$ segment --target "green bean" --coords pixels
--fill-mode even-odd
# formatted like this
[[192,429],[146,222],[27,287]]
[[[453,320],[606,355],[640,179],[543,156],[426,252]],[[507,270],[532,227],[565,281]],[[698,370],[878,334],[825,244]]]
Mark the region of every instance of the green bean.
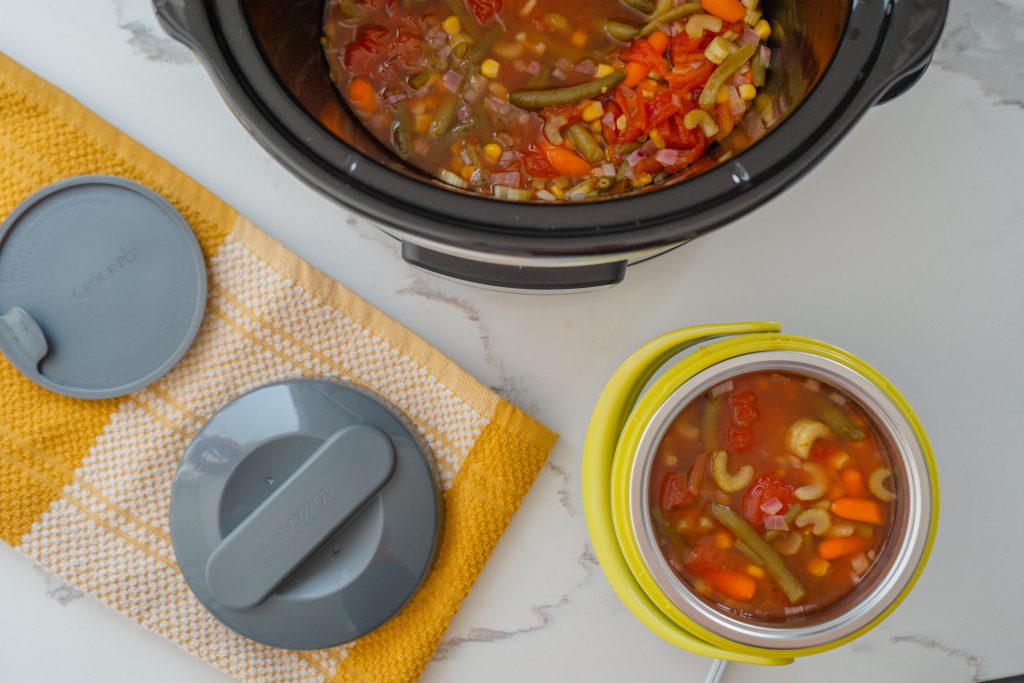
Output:
[[459,59],[463,59],[466,57],[470,50],[471,43],[467,42],[460,42],[454,46],[452,50],[452,54],[455,58]]
[[503,35],[504,29],[499,25],[495,25],[469,49],[466,55],[466,59],[471,63],[476,64],[481,62],[497,41]]
[[614,177],[607,176],[603,176],[597,180],[597,189],[601,191],[606,191],[612,188],[615,183]]
[[707,397],[702,417],[701,433],[703,446],[708,455],[720,449],[720,445],[717,430],[717,425],[721,404],[720,399],[713,397]]
[[622,0],[623,4],[632,9],[649,15],[654,9],[654,5],[648,0]]
[[430,125],[430,132],[435,138],[439,138],[449,131],[456,115],[460,97],[454,93],[447,93],[445,97],[437,109]]
[[762,559],[742,541],[735,541],[734,547],[748,558],[755,565],[759,567],[763,567],[764,563]]
[[614,39],[625,42],[630,42],[639,35],[640,28],[628,23],[618,20],[610,19],[605,22],[605,30],[608,35]]
[[806,591],[786,566],[781,556],[748,524],[744,518],[729,507],[718,503],[711,503],[711,509],[712,515],[741,541],[747,545],[764,563],[765,570],[787,597],[791,603],[796,604],[806,596]]
[[424,71],[425,72],[420,72],[409,77],[408,82],[409,86],[415,90],[419,90],[426,86],[430,79],[432,73]]
[[817,417],[842,436],[853,441],[861,441],[866,438],[866,434],[854,425],[842,409],[829,399],[819,395],[812,400],[812,408]]
[[751,60],[752,83],[756,87],[764,87],[766,80],[766,68],[761,58],[761,50],[756,50]]
[[395,150],[400,156],[404,158],[408,156],[411,150],[411,123],[408,111],[404,106],[390,108],[389,112],[393,118],[392,133],[391,137],[393,146]]
[[[803,509],[801,504],[797,503],[792,504],[783,517],[787,524],[791,524]],[[780,535],[783,531],[776,529],[767,530],[764,535],[765,541],[772,541]]]
[[622,71],[616,71],[607,76],[576,85],[559,88],[543,90],[522,90],[511,93],[509,100],[512,104],[522,109],[537,110],[552,106],[578,103],[584,100],[597,97],[618,85],[624,80],[626,74]]
[[576,148],[591,164],[601,161],[604,157],[604,152],[589,130],[579,123],[574,123],[567,130],[569,136]]
[[684,558],[688,549],[685,540],[682,536],[665,517],[660,507],[654,506],[652,510],[652,516],[664,534],[669,544],[679,557]]
[[668,23],[701,11],[701,2],[690,2],[657,14],[641,29],[638,35],[643,38],[651,34],[663,24]]
[[709,108],[714,105],[716,96],[719,90],[732,75],[738,70],[751,58],[758,46],[752,42],[740,47],[729,55],[725,59],[715,70],[711,75],[700,96],[699,101],[700,107]]

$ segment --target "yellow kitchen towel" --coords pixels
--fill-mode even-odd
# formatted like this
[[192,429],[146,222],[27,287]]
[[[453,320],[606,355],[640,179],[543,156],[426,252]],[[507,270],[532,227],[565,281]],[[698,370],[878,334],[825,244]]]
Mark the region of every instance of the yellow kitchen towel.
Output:
[[[0,218],[32,192],[63,177],[106,173],[138,181],[166,197],[193,226],[208,263],[210,289],[207,315],[193,348],[174,370],[153,386],[123,399],[89,402],[47,393],[22,377],[6,360],[0,361],[0,538],[51,571],[132,619],[241,680],[274,683],[408,681],[419,675],[552,448],[555,435],[480,384],[440,352],[348,290],[310,267],[176,168],[98,118],[79,103],[0,53]],[[221,406],[253,387],[290,377],[335,377],[350,380],[390,399],[412,419],[432,447],[443,482],[446,512],[443,540],[436,566],[412,601],[389,623],[351,645],[301,653],[270,648],[240,637],[211,617],[191,594],[176,566],[168,532],[168,501],[176,467],[193,434]]]

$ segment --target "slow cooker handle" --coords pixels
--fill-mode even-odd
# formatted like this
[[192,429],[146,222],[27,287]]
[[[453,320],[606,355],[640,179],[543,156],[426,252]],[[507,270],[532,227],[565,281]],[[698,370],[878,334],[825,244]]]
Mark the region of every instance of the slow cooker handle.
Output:
[[194,52],[203,54],[200,30],[204,25],[209,32],[209,27],[205,20],[205,10],[202,3],[194,0],[153,0],[154,9],[159,22],[164,29],[171,37],[187,46]]
[[921,77],[928,68],[942,32],[948,12],[949,0],[893,0],[891,4],[891,15],[884,42],[878,60],[879,68],[871,73],[877,75],[878,105],[890,101],[910,89]]
[[627,265],[626,261],[562,267],[502,265],[463,258],[439,252],[408,242],[402,242],[402,256],[407,263],[435,274],[479,286],[538,293],[552,293],[562,291],[582,290],[613,286],[623,280]]

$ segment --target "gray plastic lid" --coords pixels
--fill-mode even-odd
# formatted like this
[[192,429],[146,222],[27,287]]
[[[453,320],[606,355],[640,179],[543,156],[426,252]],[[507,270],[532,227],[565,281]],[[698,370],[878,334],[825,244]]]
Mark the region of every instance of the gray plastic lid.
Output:
[[170,510],[170,527],[175,555],[188,586],[215,617],[242,635],[265,644],[290,649],[319,649],[349,642],[377,628],[404,606],[417,590],[433,563],[440,536],[441,500],[429,450],[395,411],[370,394],[348,385],[318,380],[292,380],[258,388],[222,408],[200,431],[187,450],[174,482]]
[[206,300],[206,272],[201,250],[187,222],[166,200],[146,187],[124,179],[104,176],[82,176],[61,181],[37,192],[16,207],[0,227],[0,349],[21,373],[44,388],[72,397],[97,399],[121,396],[151,384],[171,369],[188,350],[202,322]]

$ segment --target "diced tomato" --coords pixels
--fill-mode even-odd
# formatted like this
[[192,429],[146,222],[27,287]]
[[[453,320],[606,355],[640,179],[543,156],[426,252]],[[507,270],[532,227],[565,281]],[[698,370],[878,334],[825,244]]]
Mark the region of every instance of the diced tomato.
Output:
[[646,103],[648,123],[649,128],[656,128],[673,116],[682,112],[684,107],[682,98],[677,94],[666,91],[663,91],[656,94],[652,100]]
[[662,55],[644,38],[636,38],[627,49],[620,54],[620,59],[624,62],[637,62],[654,71],[662,75],[668,73],[668,67]]
[[674,509],[687,504],[693,499],[693,495],[688,486],[688,479],[684,474],[677,472],[667,472],[662,479],[660,493],[660,504],[663,512],[668,513]]
[[401,27],[398,31],[393,44],[392,51],[398,54],[403,65],[408,69],[413,69],[424,65],[426,61],[426,57],[423,47],[423,40],[422,36],[410,30]]
[[794,493],[794,487],[774,474],[765,474],[754,480],[743,497],[742,506],[744,516],[751,525],[759,529],[763,528],[765,514],[760,505],[773,498],[778,499],[783,505],[782,509],[776,514],[784,514],[796,500]]
[[502,0],[465,0],[466,6],[480,24],[485,24],[491,20],[502,8]]
[[[621,109],[614,100],[609,100],[605,105],[606,114],[601,120],[602,134],[606,142],[610,145],[616,145],[621,143],[620,134],[615,122],[622,113]],[[607,116],[610,112],[611,116]]]
[[703,575],[709,572],[719,571],[725,568],[726,553],[723,549],[716,547],[712,535],[704,535],[688,551],[684,563],[687,570],[696,575]]
[[740,426],[730,426],[727,433],[730,446],[732,450],[738,453],[747,453],[752,449],[753,443],[753,433],[749,428]]
[[732,393],[729,397],[728,402],[731,409],[733,423],[742,427],[750,427],[758,418],[760,414],[756,407],[757,401],[756,396],[751,390],[745,390]]
[[543,152],[534,145],[532,145],[525,150],[520,150],[520,156],[524,164],[527,173],[530,177],[537,178],[553,178],[558,176],[559,172],[549,162]]
[[673,90],[682,91],[680,94],[689,93],[694,89],[705,85],[715,69],[715,65],[705,60],[700,66],[688,70],[672,71],[665,75],[666,81]]
[[386,57],[387,39],[389,33],[388,29],[377,25],[370,24],[360,26],[357,31],[355,39],[346,46],[344,61],[346,67],[352,75],[368,75],[378,70]]
[[639,92],[628,88],[618,87],[615,92],[615,98],[622,113],[626,118],[626,128],[618,133],[618,142],[632,142],[649,131],[645,102]]

